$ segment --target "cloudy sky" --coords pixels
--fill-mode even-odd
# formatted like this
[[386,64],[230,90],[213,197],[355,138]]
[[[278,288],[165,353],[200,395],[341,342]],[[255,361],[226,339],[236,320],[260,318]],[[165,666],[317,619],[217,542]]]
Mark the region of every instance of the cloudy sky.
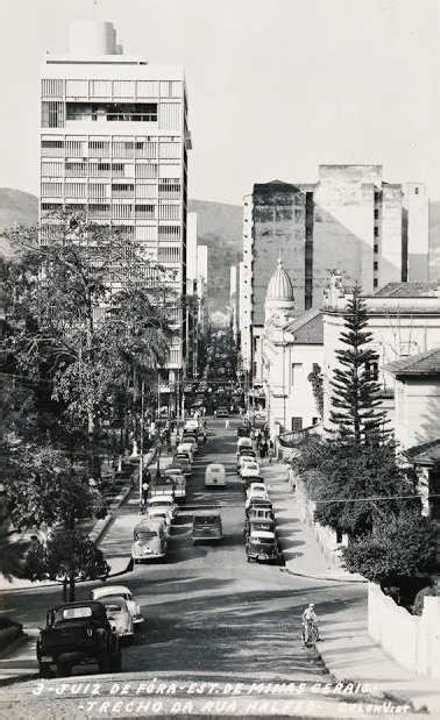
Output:
[[387,181],[426,181],[432,199],[440,199],[440,101],[438,84],[440,51],[439,0],[239,0],[98,0],[96,9],[92,0],[0,0],[0,186],[38,192],[39,59],[46,51],[61,52],[67,49],[68,24],[73,19],[96,15],[114,22],[126,52],[143,56],[150,62],[184,64],[188,83],[193,149],[190,170],[190,197],[238,204],[254,182],[278,178],[289,181],[315,181],[319,162],[382,162]]

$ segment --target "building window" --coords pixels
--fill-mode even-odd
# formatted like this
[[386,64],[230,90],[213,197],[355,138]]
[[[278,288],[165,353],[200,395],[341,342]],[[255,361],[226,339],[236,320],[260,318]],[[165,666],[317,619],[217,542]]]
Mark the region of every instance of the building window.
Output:
[[110,142],[105,140],[90,140],[88,144],[89,156],[94,157],[105,157],[110,155]]
[[376,209],[374,211],[374,218],[377,220],[379,217],[379,211],[380,210]]
[[373,287],[376,288],[378,287],[378,280],[379,279],[375,278],[373,280]]
[[300,381],[301,383],[303,364],[301,363],[292,363],[291,368],[291,387],[294,388]]
[[378,262],[376,261],[374,261],[373,266],[374,271],[377,271],[378,269]]
[[379,229],[376,225],[374,228],[374,236],[377,237],[379,236]]
[[299,432],[302,430],[303,424],[303,418],[301,417],[292,417],[291,420],[291,431],[294,432]]
[[379,250],[379,248],[378,244],[375,244],[374,247],[374,253],[377,254],[378,254]]
[[417,196],[419,193],[419,189],[417,186],[414,191],[414,192]]
[[171,247],[163,246],[158,246],[158,261],[166,263],[179,263],[181,258],[181,251],[179,246],[169,246]]
[[41,105],[41,127],[60,128],[64,127],[64,105],[62,102],[52,101],[43,101]]
[[377,361],[372,361],[365,364],[365,375],[367,380],[372,381],[378,381],[379,375],[379,366]]
[[68,182],[65,186],[65,196],[75,198],[85,198],[86,196],[87,185],[84,183],[78,183],[74,182],[72,183]]
[[57,183],[53,182],[43,182],[41,185],[41,195],[44,197],[62,197],[62,193],[63,187],[61,182]]
[[136,219],[155,219],[155,204],[136,204],[135,207]]
[[101,200],[107,198],[109,195],[109,185],[101,183],[89,183],[89,197],[92,199]]
[[166,220],[178,220],[180,216],[180,205],[175,205],[159,204],[159,219]]
[[159,237],[163,239],[178,240],[180,239],[180,226],[171,226],[163,225],[158,228]]
[[117,198],[134,197],[134,184],[120,183],[112,183],[112,193],[113,197]]

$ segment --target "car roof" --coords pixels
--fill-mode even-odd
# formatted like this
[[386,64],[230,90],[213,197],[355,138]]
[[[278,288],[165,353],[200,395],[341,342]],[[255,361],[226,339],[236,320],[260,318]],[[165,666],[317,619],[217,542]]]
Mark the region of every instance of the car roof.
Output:
[[258,538],[260,537],[265,538],[268,540],[274,540],[275,538],[275,534],[269,530],[255,530],[251,532],[250,537],[253,538]]
[[148,499],[147,504],[156,504],[160,502],[164,502],[172,503],[174,502],[173,497],[170,493],[161,492],[156,495],[150,496]]
[[262,483],[253,483],[249,488],[249,494],[251,494],[254,492],[258,493],[259,492],[266,492],[266,488],[264,484]]
[[105,606],[108,602],[117,603],[115,602],[120,603],[123,607],[127,607],[127,604],[125,598],[121,597],[121,595],[117,594],[112,595],[106,596],[102,598],[102,602]]
[[194,512],[194,518],[198,517],[215,516],[221,518],[221,514],[220,512],[213,509],[199,510],[198,508],[198,510]]
[[98,599],[100,597],[111,595],[128,594],[126,593],[132,594],[128,587],[120,585],[109,585],[102,587],[93,589],[92,592],[95,597],[93,599]]
[[91,610],[100,612],[103,608],[102,603],[97,600],[87,600],[66,603],[62,603],[53,607],[54,610],[57,611],[62,609],[80,607],[85,607],[89,606],[93,609]]
[[211,463],[207,465],[207,469],[216,469],[220,470],[220,469],[224,470],[225,468],[226,467],[222,464],[220,463]]

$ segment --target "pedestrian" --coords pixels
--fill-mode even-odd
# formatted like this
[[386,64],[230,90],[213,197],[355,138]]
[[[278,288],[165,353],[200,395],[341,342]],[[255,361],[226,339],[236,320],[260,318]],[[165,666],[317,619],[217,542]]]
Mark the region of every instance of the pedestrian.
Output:
[[271,465],[274,452],[274,447],[273,442],[271,439],[269,442],[268,455],[269,463]]
[[266,457],[267,451],[267,445],[265,441],[262,441],[260,445],[260,457],[263,461]]
[[228,418],[225,421],[225,430],[228,430],[230,426],[230,422]]

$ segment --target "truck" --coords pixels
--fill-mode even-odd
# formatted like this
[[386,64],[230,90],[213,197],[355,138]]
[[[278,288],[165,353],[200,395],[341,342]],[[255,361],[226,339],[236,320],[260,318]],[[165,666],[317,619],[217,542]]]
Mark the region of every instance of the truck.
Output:
[[120,671],[122,662],[119,639],[108,619],[105,606],[97,601],[80,601],[59,605],[48,610],[46,617],[46,625],[40,631],[36,646],[36,653],[41,677],[49,677],[55,674],[59,677],[70,675],[74,666],[94,663],[98,665],[100,672],[104,673]]

